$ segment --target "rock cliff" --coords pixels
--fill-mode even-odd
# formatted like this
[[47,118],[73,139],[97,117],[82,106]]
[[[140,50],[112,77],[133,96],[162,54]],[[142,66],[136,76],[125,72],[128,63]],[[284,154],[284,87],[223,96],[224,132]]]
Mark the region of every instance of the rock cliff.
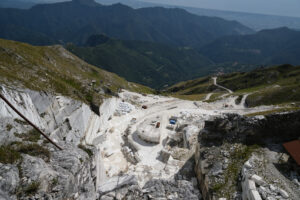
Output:
[[72,99],[60,96],[55,96],[48,93],[25,90],[12,89],[5,87],[1,87],[1,93],[24,115],[47,134],[53,140],[64,149],[61,151],[48,142],[37,133],[10,108],[1,100],[0,105],[1,130],[0,139],[1,148],[0,151],[1,156],[0,173],[0,199],[62,199],[66,198],[85,199],[96,199],[96,190],[95,182],[96,168],[94,154],[95,148],[89,145],[92,140],[91,137],[97,134],[99,127],[99,123],[95,120],[98,116],[91,111],[90,107],[83,103]]
[[277,114],[261,117],[252,118],[240,116],[235,114],[228,114],[210,121],[206,121],[204,129],[199,133],[197,149],[195,155],[196,164],[195,171],[197,175],[200,189],[205,200],[211,200],[220,198],[253,200],[256,199],[300,199],[298,179],[292,178],[291,174],[298,174],[293,167],[294,162],[283,148],[282,144],[285,142],[298,139],[300,127],[300,112]]

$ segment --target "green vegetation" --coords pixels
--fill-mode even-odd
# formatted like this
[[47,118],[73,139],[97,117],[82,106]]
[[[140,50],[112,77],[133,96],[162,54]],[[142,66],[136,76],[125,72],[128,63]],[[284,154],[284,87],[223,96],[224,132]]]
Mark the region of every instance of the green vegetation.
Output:
[[[12,84],[39,91],[46,91],[67,96],[83,101],[87,103],[91,103],[92,95],[94,101],[100,104],[102,99],[108,96],[98,93],[103,87],[115,93],[120,88],[127,89],[133,91],[143,91],[146,93],[151,93],[152,89],[136,84],[127,82],[126,80],[112,73],[100,69],[86,63],[67,51],[62,46],[48,46],[44,47],[38,46],[32,46],[27,44],[0,39],[0,83],[6,85]],[[94,79],[96,82],[92,87],[91,84]],[[20,119],[18,123],[23,123]]]
[[223,19],[214,17],[207,17],[194,15],[182,9],[152,8],[135,9],[119,4],[108,6],[102,6],[96,3],[90,3],[91,5],[84,5],[87,1],[70,1],[50,5],[48,4],[35,6],[31,9],[26,10],[8,9],[0,8],[1,17],[0,26],[0,37],[15,40],[26,42],[37,45],[45,45],[72,42],[76,44],[83,44],[90,35],[98,33],[102,33],[127,40],[136,40],[147,41],[184,46],[200,45],[205,44],[219,37],[226,35],[234,35],[252,33],[251,29],[235,21],[227,21]]
[[47,149],[37,144],[22,144],[22,143],[18,145],[17,146],[16,150],[20,153],[22,153],[37,157],[39,157],[45,160],[45,161],[49,161],[50,159],[50,151]]
[[28,195],[32,195],[36,193],[38,190],[40,186],[40,182],[36,181],[34,181],[25,188],[24,189],[24,193]]
[[235,192],[237,188],[239,174],[241,169],[243,165],[251,156],[254,152],[257,152],[260,147],[257,145],[248,146],[244,145],[239,145],[239,146],[235,148],[235,150],[231,153],[230,158],[230,162],[227,168],[224,172],[225,177],[224,178],[224,182],[222,183],[216,183],[213,188],[212,190],[220,197],[225,197],[228,199],[232,199],[233,197],[234,190]]
[[10,124],[7,124],[6,129],[8,131],[9,131],[14,127]]
[[49,161],[50,159],[50,151],[47,149],[35,143],[31,143],[27,144],[20,142],[14,142],[9,145],[1,146],[0,149],[0,163],[9,164],[7,163],[12,164],[18,161],[22,158],[21,155],[21,153],[26,154],[33,156],[39,157],[45,160],[45,161]]
[[267,111],[261,112],[257,112],[245,115],[251,117],[261,115],[268,115],[277,113],[288,112],[296,111],[300,110],[300,106],[298,107],[287,107],[275,109]]
[[210,69],[205,70],[201,73],[198,73],[199,68],[214,64],[196,51],[190,48],[182,48],[147,42],[135,41],[125,41],[112,39],[101,35],[93,35],[88,41],[89,46],[83,47],[78,47],[72,44],[67,45],[67,49],[87,62],[101,68],[117,74],[125,78],[130,81],[140,83],[155,88],[160,88],[167,84],[173,84],[177,81],[184,80],[196,77],[196,72],[198,76],[208,74]]
[[297,31],[286,28],[279,28],[275,29],[269,30],[264,30],[260,31],[255,34],[239,36],[229,36],[220,38],[211,43],[200,48],[200,52],[211,60],[212,60],[216,63],[223,63],[223,66],[226,66],[225,62],[226,63],[237,65],[269,65],[282,64],[287,63],[296,65],[300,63],[299,55],[300,39],[300,31]]
[[203,94],[189,95],[180,95],[174,94],[176,95],[172,95],[173,97],[186,100],[193,101],[201,101],[205,99],[206,95],[207,94]]
[[14,121],[22,125],[28,125],[28,123],[22,120],[16,118],[15,120],[14,118]]
[[5,146],[1,146],[0,149],[0,163],[7,164],[12,164],[16,162],[21,159],[21,157],[20,153],[13,148],[9,145]]
[[53,178],[51,184],[52,187],[55,187],[58,183],[58,178],[56,177],[57,178]]
[[167,88],[166,92],[184,95],[199,94],[203,93],[207,93],[211,91],[209,87],[212,85],[212,81],[211,81],[210,77],[205,77],[201,78],[198,78],[198,79],[180,82],[174,85],[169,88]]
[[243,95],[239,95],[237,99],[235,101],[236,104],[240,104],[243,97]]
[[[252,107],[262,105],[278,105],[296,102],[294,103],[300,102],[300,66],[284,65],[257,69],[250,72],[238,72],[222,75],[218,77],[218,84],[235,91],[232,95],[238,96],[237,103],[239,103],[243,94],[250,94],[246,100],[247,107]],[[206,94],[213,91],[216,93],[212,95],[210,101],[215,101],[222,93],[221,91],[217,91],[212,85],[210,77],[205,77],[197,79],[179,83],[167,89],[167,94],[178,95],[197,95]]]
[[15,134],[15,136],[23,139],[23,141],[37,142],[40,138],[40,133],[35,129],[30,130],[28,133],[20,134]]
[[93,154],[92,150],[85,147],[84,145],[80,144],[79,143],[78,148],[79,148],[86,152],[89,156],[90,157],[94,156],[93,155]]
[[209,103],[212,102],[219,100],[222,95],[227,94],[224,92],[216,92],[218,93],[213,93],[210,98],[211,99],[204,101]]

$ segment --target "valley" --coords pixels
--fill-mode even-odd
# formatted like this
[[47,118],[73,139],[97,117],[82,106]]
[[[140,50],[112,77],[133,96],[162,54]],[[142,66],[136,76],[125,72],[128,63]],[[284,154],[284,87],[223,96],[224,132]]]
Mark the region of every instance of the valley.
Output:
[[[77,0],[49,2],[15,0],[11,2],[1,2],[0,6],[13,5],[17,8],[0,8],[0,200],[202,200],[300,200],[300,59],[300,31],[277,25],[282,23],[294,27],[298,26],[297,20],[293,18],[246,14],[188,8],[164,7],[152,7],[130,0],[123,2],[134,5],[134,8],[108,0]],[[237,18],[249,24],[251,28],[231,19]],[[253,24],[257,16],[261,21]],[[273,19],[284,20],[272,23]],[[101,5],[99,1],[109,5]]]

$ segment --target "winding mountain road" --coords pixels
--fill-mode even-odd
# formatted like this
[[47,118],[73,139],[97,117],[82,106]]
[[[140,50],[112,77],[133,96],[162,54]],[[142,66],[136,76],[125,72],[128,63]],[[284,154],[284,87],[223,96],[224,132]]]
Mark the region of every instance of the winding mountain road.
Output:
[[[233,91],[229,89],[217,84],[217,77],[212,77],[213,81],[213,84],[218,87],[225,90],[230,94],[234,93],[233,92]],[[213,93],[209,93],[209,95],[208,93],[205,99],[205,101],[209,100]]]
[[217,77],[212,77],[213,80],[213,84],[218,87],[227,91],[231,94],[233,93],[233,91],[229,89],[217,84]]

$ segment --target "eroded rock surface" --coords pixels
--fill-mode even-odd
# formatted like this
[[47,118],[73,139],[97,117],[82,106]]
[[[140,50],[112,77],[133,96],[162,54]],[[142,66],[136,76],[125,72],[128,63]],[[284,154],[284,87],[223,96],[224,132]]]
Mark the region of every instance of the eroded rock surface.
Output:
[[195,170],[199,181],[202,194],[204,199],[216,199],[220,198],[253,200],[266,199],[300,199],[299,186],[294,181],[288,178],[290,172],[294,170],[292,168],[294,160],[281,158],[288,157],[282,145],[285,142],[298,139],[300,127],[300,112],[293,113],[276,114],[260,118],[252,118],[231,114],[216,118],[216,120],[206,121],[204,129],[200,133],[198,139],[198,144],[195,156],[196,164]]
[[10,108],[1,100],[0,105],[1,154],[3,157],[0,166],[0,199],[64,199],[68,198],[81,199],[96,199],[97,195],[95,184],[96,169],[94,159],[92,152],[96,150],[91,146],[83,146],[86,144],[85,137],[93,134],[97,134],[99,127],[93,120],[96,116],[87,105],[71,99],[59,96],[55,96],[42,92],[38,92],[27,90],[12,90],[2,86],[2,94],[24,115],[35,124],[60,146],[64,149],[61,151],[47,141],[36,132],[25,122]]

